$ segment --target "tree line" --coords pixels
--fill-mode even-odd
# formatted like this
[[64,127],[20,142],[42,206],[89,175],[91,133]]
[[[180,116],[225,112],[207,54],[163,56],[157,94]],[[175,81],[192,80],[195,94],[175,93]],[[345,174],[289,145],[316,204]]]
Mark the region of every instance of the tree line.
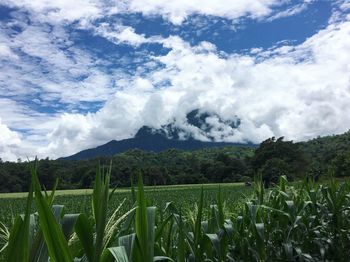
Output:
[[[341,135],[316,138],[307,142],[297,143],[286,141],[282,138],[270,138],[261,143],[256,149],[243,147],[230,147],[203,149],[194,151],[186,151],[170,149],[160,153],[148,152],[136,149],[110,157],[104,157],[93,159],[76,161],[43,159],[39,161],[39,167],[38,172],[40,180],[47,190],[52,188],[57,178],[60,180],[59,189],[91,188],[98,164],[108,164],[112,159],[111,186],[128,187],[136,173],[142,173],[146,185],[188,184],[234,182],[250,182],[257,173],[262,176],[266,186],[276,182],[280,176],[285,175],[290,180],[298,179],[308,176],[316,179],[332,174],[336,176],[343,177],[350,175],[350,132]],[[30,179],[28,163],[20,161],[14,162],[5,162],[0,160],[0,192],[12,192],[27,191]]]

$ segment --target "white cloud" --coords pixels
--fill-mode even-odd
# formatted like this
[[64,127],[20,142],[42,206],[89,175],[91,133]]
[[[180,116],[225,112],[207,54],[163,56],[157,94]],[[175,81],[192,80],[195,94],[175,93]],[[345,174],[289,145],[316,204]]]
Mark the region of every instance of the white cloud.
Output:
[[[173,1],[155,0],[118,0],[110,1],[88,0],[59,0],[55,1],[43,0],[34,0],[36,1],[26,0],[19,1],[13,0],[4,0],[3,4],[13,7],[23,8],[34,14],[36,19],[43,22],[48,22],[52,24],[69,23],[78,21],[80,25],[84,27],[89,25],[89,22],[101,17],[108,15],[127,13],[141,13],[146,16],[150,16],[159,15],[174,24],[178,25],[185,21],[189,16],[199,14],[199,15],[220,17],[229,19],[234,21],[242,17],[249,17],[255,19],[262,19],[272,15],[277,10],[274,10],[290,1],[270,0],[218,0],[214,1],[210,0],[194,0],[190,1],[182,0]],[[288,11],[288,14],[298,13],[300,8],[297,7]],[[132,34],[128,28],[125,34]],[[286,13],[281,12],[279,16],[283,17]],[[311,1],[305,0],[305,4]]]
[[25,129],[29,130],[40,129],[45,129],[46,122],[54,116],[49,116],[43,113],[39,113],[20,103],[8,98],[0,98],[0,117],[2,120],[2,122],[14,129]]
[[331,24],[344,21],[345,20],[350,20],[350,12],[349,14],[350,6],[350,1],[348,0],[337,0],[333,2],[333,7],[332,14],[329,20],[330,25]]
[[93,19],[99,17],[102,13],[102,7],[100,1],[82,0],[60,0],[56,1],[44,0],[23,0],[19,1],[13,0],[5,0],[1,2],[11,7],[24,8],[31,12],[35,14],[37,20],[41,20],[46,22],[49,21],[52,23],[71,22],[76,21],[82,19]]
[[34,23],[30,25],[23,25],[21,33],[13,34],[8,34],[0,32],[0,39],[4,39],[7,44],[3,49],[0,45],[0,54],[5,53],[4,59],[1,64],[2,72],[0,75],[0,81],[8,84],[0,86],[0,91],[8,95],[25,96],[41,96],[43,101],[50,101],[57,100],[63,103],[75,103],[79,105],[79,102],[106,101],[108,97],[114,93],[110,76],[106,73],[99,69],[99,61],[97,57],[74,46],[68,33],[59,26],[51,27],[47,25],[37,24]]
[[15,157],[17,157],[18,151],[16,153],[16,150],[20,144],[21,142],[20,136],[19,134],[15,132],[10,130],[6,125],[2,123],[1,116],[0,118],[0,158],[5,161],[18,159]]
[[223,17],[233,20],[245,16],[249,16],[253,18],[258,18],[265,17],[272,12],[273,7],[280,5],[282,1],[270,0],[234,0],[230,1],[224,0],[218,0],[214,1],[210,0],[194,0],[190,1],[182,0],[173,1],[151,0],[128,0],[126,1],[119,1],[119,6],[118,11],[135,12],[140,12],[146,15],[161,15],[166,19],[170,21],[174,24],[180,24],[189,16],[195,14]]
[[[194,0],[190,1],[184,0],[171,1],[157,0],[115,0],[110,1],[88,0],[59,0],[55,1],[43,0],[24,0],[20,1],[12,0],[4,0],[2,3],[9,6],[28,10],[36,21],[49,23],[54,25],[65,24],[76,22],[83,28],[91,26],[90,22],[100,18],[118,14],[141,13],[145,16],[161,16],[165,19],[176,25],[180,25],[192,15],[199,15],[226,18],[238,24],[240,18],[247,17],[260,20],[266,19],[271,21],[277,19],[298,14],[306,9],[315,0],[304,0],[283,11],[283,7],[291,4],[291,1],[285,0],[214,0]],[[115,35],[110,32],[107,37],[118,39],[122,42],[127,42],[130,38],[132,44],[142,41],[142,35],[136,35],[132,27],[126,27]],[[349,7],[348,0],[336,0],[333,4],[338,7],[345,13]]]
[[72,154],[82,149],[96,146],[113,139],[121,139],[131,137],[137,130],[142,121],[139,115],[147,100],[147,96],[141,93],[130,91],[117,93],[114,98],[107,102],[103,108],[93,115],[89,113],[85,115],[77,114],[63,114],[49,123],[53,126],[52,131],[48,134],[47,139],[49,142],[47,146],[40,149],[40,155],[48,155],[55,157]]
[[11,48],[6,45],[2,43],[0,43],[0,60],[3,59],[7,59],[14,60],[18,59],[18,57],[11,49]]
[[[336,25],[331,25],[298,46],[283,52],[276,52],[272,57],[258,60],[251,56],[235,55],[220,56],[209,44],[192,47],[178,37],[171,37],[162,42],[172,48],[168,54],[154,58],[165,64],[163,68],[151,72],[144,77],[137,76],[116,94],[101,110],[94,114],[68,116],[73,119],[67,124],[68,115],[61,119],[55,120],[58,124],[50,136],[50,145],[46,154],[58,156],[72,154],[80,149],[99,145],[112,139],[121,139],[133,136],[138,128],[145,124],[157,127],[175,119],[176,123],[199,139],[207,140],[199,130],[185,122],[186,113],[199,107],[204,111],[214,112],[224,119],[234,119],[236,115],[243,121],[237,130],[221,125],[215,117],[207,120],[216,127],[209,135],[220,141],[243,142],[248,141],[259,142],[271,136],[284,136],[289,139],[304,140],[317,136],[343,132],[349,129],[350,117],[350,84],[349,80],[350,64],[350,55],[347,51],[350,47],[350,21]],[[156,88],[157,84],[166,81],[171,84],[166,88]],[[308,58],[299,62],[298,57]]]
[[122,26],[118,24],[112,26],[107,23],[103,23],[96,28],[92,27],[96,32],[99,35],[117,44],[122,44],[120,43],[136,46],[142,45],[141,44],[150,42],[150,40],[145,38],[145,37],[146,36],[135,33],[135,32],[134,28],[127,26]]
[[307,9],[310,3],[314,2],[312,1],[306,1],[302,3],[289,8],[286,10],[284,10],[272,15],[273,16],[268,17],[267,21],[272,21],[278,19],[287,17],[295,15],[300,13]]
[[[0,100],[0,134],[7,138],[0,143],[0,158],[7,159],[37,155],[41,157],[57,157],[72,154],[80,150],[100,145],[112,139],[122,139],[132,137],[140,127],[145,124],[157,127],[172,121],[199,139],[208,140],[196,127],[187,124],[185,118],[187,113],[196,108],[215,113],[225,120],[234,119],[237,115],[242,121],[239,128],[235,129],[223,124],[215,116],[206,120],[215,127],[209,135],[219,141],[244,142],[248,141],[259,142],[268,137],[285,135],[288,139],[304,140],[320,135],[345,132],[350,126],[350,82],[349,78],[350,66],[350,21],[332,19],[329,26],[296,47],[286,43],[268,50],[254,49],[250,55],[226,54],[218,51],[213,43],[205,42],[192,46],[178,36],[160,37],[148,37],[136,33],[132,27],[103,23],[92,27],[91,21],[108,10],[102,4],[89,1],[80,11],[75,8],[81,1],[25,1],[11,4],[28,9],[31,13],[32,24],[21,23],[21,33],[9,34],[4,30],[0,31],[0,54],[2,58],[0,80],[0,92],[21,101],[31,99],[31,102],[53,108],[59,103],[65,103],[74,108],[82,102],[104,102],[103,107],[95,113],[40,113],[9,98]],[[243,16],[258,18],[274,17],[272,8],[281,1],[233,1],[228,6],[227,1],[144,1],[120,1],[111,12],[140,12],[146,15],[161,15],[175,24],[180,24],[192,14],[219,16],[234,20]],[[118,45],[126,44],[138,47],[145,43],[159,43],[172,51],[161,56],[145,54],[149,60],[137,68],[133,74],[126,73],[122,68],[106,72],[99,68],[99,63],[112,63],[97,58],[93,54],[75,47],[63,25],[77,20],[82,28],[88,29]],[[281,17],[302,11],[301,6],[276,14]],[[27,129],[20,137],[16,129]],[[128,65],[127,57],[122,65]],[[346,9],[346,5],[342,2],[341,8]],[[37,21],[47,21],[49,25]]]

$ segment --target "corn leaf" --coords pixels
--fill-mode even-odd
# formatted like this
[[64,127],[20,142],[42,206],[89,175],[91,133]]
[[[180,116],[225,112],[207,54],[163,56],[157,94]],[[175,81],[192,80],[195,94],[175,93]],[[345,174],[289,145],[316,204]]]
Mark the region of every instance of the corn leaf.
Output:
[[[8,244],[6,248],[6,261],[21,262],[28,261],[29,257],[29,237],[30,231],[29,227],[30,223],[30,215],[33,197],[33,185],[31,183],[29,193],[27,199],[26,207],[26,211],[24,217],[20,216],[17,217],[14,224],[9,236],[9,240]],[[31,166],[32,172],[36,172],[36,161],[34,165],[35,166]]]
[[90,262],[94,261],[94,251],[95,249],[93,241],[93,229],[88,218],[86,214],[80,214],[75,224],[75,232],[77,235],[80,241],[85,252],[86,256]]
[[60,225],[56,220],[54,215],[51,210],[50,206],[46,198],[42,195],[40,186],[36,171],[36,169],[32,169],[32,176],[33,186],[35,194],[35,200],[38,211],[39,217],[40,227],[43,233],[43,234],[50,258],[52,261],[59,262],[71,261],[73,260],[69,251],[68,244],[62,231]]

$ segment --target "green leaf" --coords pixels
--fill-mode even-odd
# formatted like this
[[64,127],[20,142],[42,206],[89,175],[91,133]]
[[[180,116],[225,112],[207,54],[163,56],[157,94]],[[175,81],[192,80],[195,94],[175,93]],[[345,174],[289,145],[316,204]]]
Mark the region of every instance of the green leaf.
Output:
[[170,258],[165,256],[158,256],[154,257],[153,261],[174,261]]
[[10,233],[6,225],[1,222],[0,223],[0,253],[2,253],[6,248],[7,247],[10,235]]
[[200,195],[200,199],[198,209],[198,211],[195,223],[194,232],[194,247],[195,257],[196,261],[202,261],[202,255],[200,244],[202,240],[202,231],[201,226],[202,222],[204,195],[203,190],[203,186],[202,186]]
[[67,241],[61,229],[60,224],[56,220],[54,215],[51,210],[50,206],[46,198],[42,195],[40,186],[36,171],[36,169],[32,169],[32,178],[33,186],[35,194],[35,200],[38,211],[39,217],[40,227],[43,233],[43,234],[50,258],[53,261],[61,262],[69,261],[71,262],[73,259],[70,254]]
[[75,231],[81,243],[87,257],[90,262],[94,261],[94,253],[95,249],[93,241],[93,229],[88,218],[86,214],[80,214],[77,219],[77,220],[75,224]]
[[[6,261],[21,262],[28,261],[29,257],[29,243],[30,227],[29,229],[30,223],[30,215],[33,197],[33,184],[31,183],[26,205],[26,211],[24,217],[20,216],[17,217],[13,226],[10,233],[9,240],[8,244],[6,248]],[[37,162],[36,160],[34,166],[31,167],[32,171],[36,173]]]
[[66,214],[62,217],[61,222],[61,227],[65,237],[68,241],[71,236],[73,232],[75,225],[76,222],[79,216],[79,214]]
[[135,234],[130,234],[128,235],[127,235],[119,237],[118,242],[119,246],[124,246],[129,259],[131,261],[133,260],[132,251],[133,253],[135,242]]
[[156,242],[159,241],[166,226],[173,217],[173,216],[171,213],[161,224],[157,226],[156,234],[155,239]]
[[218,200],[217,206],[218,208],[218,215],[219,225],[222,229],[224,226],[225,221],[224,212],[224,205],[222,201],[222,197],[221,188],[219,185]]
[[146,261],[151,261],[149,260],[148,247],[148,221],[146,200],[144,195],[143,184],[142,178],[140,173],[138,181],[137,201],[137,205],[135,223],[135,228],[138,245],[140,250],[141,256]]
[[94,185],[92,202],[94,219],[95,220],[96,232],[95,246],[94,261],[99,261],[101,256],[104,249],[104,237],[107,220],[107,214],[109,198],[109,188],[111,168],[111,162],[109,169],[105,174],[101,169],[102,168],[97,168],[96,174],[95,185]]
[[220,245],[220,241],[217,235],[218,234],[207,234],[205,235],[207,239],[211,244],[212,248],[214,249],[218,259],[220,260],[218,261],[222,261],[222,258]]
[[149,258],[152,259],[154,256],[154,252],[155,234],[155,219],[156,207],[152,206],[151,207],[147,207],[147,221],[148,225],[147,226],[148,230],[147,239],[147,249],[148,249],[147,253],[149,254]]
[[127,257],[126,248],[125,250],[124,246],[120,246],[116,247],[108,248],[109,251],[113,256],[116,262],[129,262],[128,255]]
[[180,214],[177,216],[175,216],[177,222],[178,228],[178,233],[177,252],[177,261],[185,261],[186,251],[186,244],[185,240],[186,236],[184,225],[184,222],[180,211]]

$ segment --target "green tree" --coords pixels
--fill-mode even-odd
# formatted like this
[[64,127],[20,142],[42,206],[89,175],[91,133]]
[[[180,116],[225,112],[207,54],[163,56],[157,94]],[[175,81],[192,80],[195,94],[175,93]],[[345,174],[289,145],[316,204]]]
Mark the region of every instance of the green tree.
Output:
[[286,176],[287,178],[291,178],[291,166],[283,160],[281,159],[276,158],[272,158],[272,159],[267,160],[263,166],[260,171],[261,171],[262,176],[265,186],[268,187],[273,183],[275,184],[277,183],[280,176]]
[[[266,170],[266,165],[269,160],[268,165],[275,164],[279,164],[283,162],[277,163],[276,159],[278,159],[289,165],[288,166],[289,172],[289,178],[292,179],[296,176],[302,176],[306,172],[308,164],[307,160],[303,152],[300,148],[298,144],[294,144],[293,141],[284,141],[282,136],[276,140],[274,136],[262,142],[251,160],[251,165],[256,173],[264,167]],[[273,159],[273,161],[269,161]]]
[[333,159],[332,164],[333,170],[336,176],[344,177],[345,176],[349,176],[350,174],[350,149],[349,151],[340,153]]

